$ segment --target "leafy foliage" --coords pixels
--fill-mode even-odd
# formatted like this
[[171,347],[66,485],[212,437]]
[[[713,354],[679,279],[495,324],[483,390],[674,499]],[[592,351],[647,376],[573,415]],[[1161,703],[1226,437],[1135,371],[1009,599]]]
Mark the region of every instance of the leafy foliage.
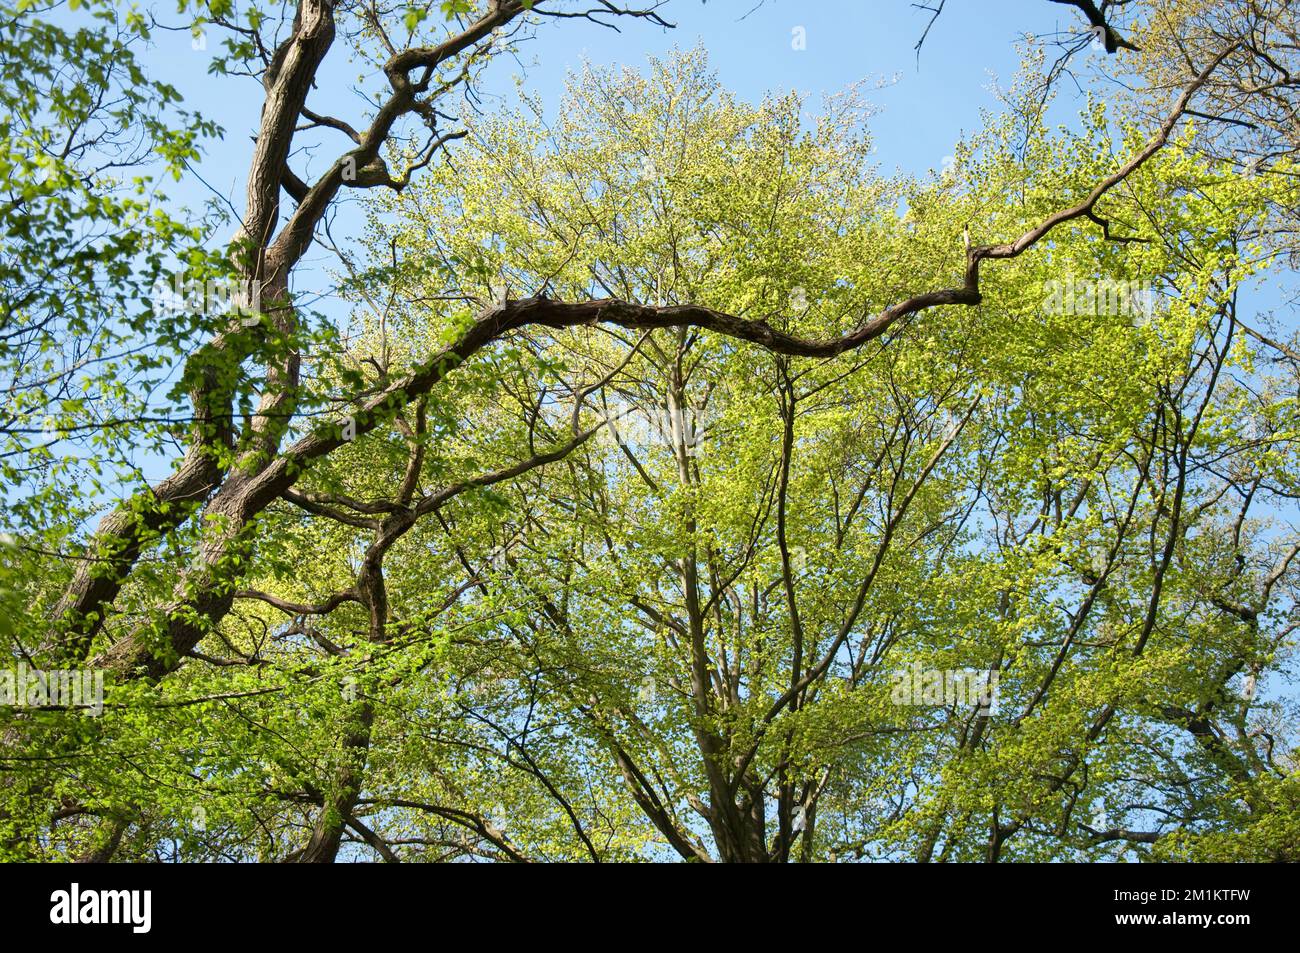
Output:
[[[1071,129],[1047,126],[1039,54],[941,175],[885,175],[873,166],[868,105],[847,94],[814,108],[793,93],[748,104],[724,90],[697,49],[652,61],[646,72],[583,70],[552,119],[541,101],[463,121],[453,161],[422,163],[425,146],[395,138],[383,166],[422,171],[368,200],[364,261],[342,260],[352,326],[336,329],[262,314],[255,346],[173,366],[154,349],[106,363],[101,375],[126,416],[145,408],[137,376],[250,375],[238,392],[270,402],[278,362],[293,361],[295,403],[269,442],[254,426],[222,447],[225,484],[273,485],[264,504],[190,510],[151,536],[82,656],[111,673],[103,712],[0,708],[7,779],[0,787],[0,857],[135,859],[382,859],[823,861],[828,860],[1294,860],[1300,830],[1295,725],[1297,366],[1285,347],[1246,329],[1249,290],[1283,273],[1296,167],[1284,156],[1263,176],[1218,157],[1191,123],[1138,165],[1151,126],[1092,100]],[[0,287],[13,304],[11,446],[36,459],[20,428],[56,398],[39,376],[77,364],[61,353],[37,368],[21,348],[120,347],[130,330],[175,343],[214,327],[172,326],[130,305],[123,290],[205,235],[163,217],[143,183],[129,200],[99,173],[78,179],[51,155],[44,122],[82,109],[69,98],[5,102],[8,162],[61,169],[13,208],[43,203]],[[69,575],[45,569],[93,504],[49,492],[75,465],[48,456],[8,507],[50,535],[3,540],[0,609],[54,604]],[[803,355],[772,341],[838,341],[917,291],[951,286],[975,247],[994,247],[1097,195],[1025,254],[984,265],[975,302],[920,309],[833,357]],[[175,96],[136,77],[115,131],[144,129],[180,169],[205,127],[171,134],[161,118]],[[13,43],[55,82],[59,55],[131,65],[122,46],[30,21],[45,44]],[[63,660],[41,622],[16,612],[1,631],[18,658]],[[569,320],[554,303],[608,300],[653,309],[654,318]],[[408,34],[477,13],[460,3],[393,7]],[[19,303],[38,259],[81,297]],[[969,671],[995,685],[990,699],[948,690]],[[118,666],[116,653],[145,641],[147,667]],[[126,226],[63,253],[107,217]],[[481,331],[526,306],[543,317]],[[735,318],[692,325],[693,308]]]

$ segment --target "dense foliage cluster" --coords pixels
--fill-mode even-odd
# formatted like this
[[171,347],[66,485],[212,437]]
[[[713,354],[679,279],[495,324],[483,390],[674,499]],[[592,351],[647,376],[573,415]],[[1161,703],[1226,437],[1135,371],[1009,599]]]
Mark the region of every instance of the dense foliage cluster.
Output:
[[[873,164],[868,106],[852,94],[813,104],[791,93],[748,104],[720,86],[700,49],[572,77],[565,100],[447,116],[448,103],[524,30],[555,28],[545,3],[302,3],[184,5],[202,29],[227,31],[215,73],[255,75],[266,91],[242,212],[229,245],[158,191],[217,130],[140,72],[132,51],[151,21],[108,5],[0,4],[0,158],[7,182],[0,275],[0,503],[8,529],[0,556],[0,630],[11,669],[102,673],[102,711],[18,699],[0,708],[0,856],[7,859],[322,860],[1295,860],[1300,849],[1294,650],[1300,618],[1300,355],[1251,303],[1291,273],[1299,166],[1293,141],[1296,12],[1283,3],[1136,3],[1108,45],[1137,93],[1093,96],[1067,127],[1048,122],[1061,62],[1032,46],[1016,83],[940,174],[885,174]],[[309,91],[332,42],[383,68],[365,127],[334,119]],[[167,308],[143,290],[179,272],[258,288],[257,308]],[[288,279],[314,241],[334,252],[345,319],[314,314]],[[366,221],[346,250],[327,229],[329,204],[360,188]],[[314,182],[291,170],[304,134],[348,150]],[[596,6],[595,16],[657,18],[660,12]]]

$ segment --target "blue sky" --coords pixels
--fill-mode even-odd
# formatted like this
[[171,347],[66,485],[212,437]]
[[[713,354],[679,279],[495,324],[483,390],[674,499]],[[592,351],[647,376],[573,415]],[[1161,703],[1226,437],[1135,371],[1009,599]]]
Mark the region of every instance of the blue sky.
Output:
[[[517,61],[502,57],[487,73],[487,89],[506,92],[523,65],[527,86],[551,106],[560,100],[566,73],[584,64],[645,66],[647,56],[702,44],[725,86],[752,101],[771,91],[797,90],[811,95],[812,102],[860,81],[895,80],[867,97],[881,109],[872,123],[882,168],[917,172],[940,167],[962,132],[978,128],[981,109],[997,106],[990,88],[995,79],[1009,84],[1020,58],[1017,44],[1025,31],[1041,35],[1081,29],[1081,21],[1067,8],[1037,0],[950,0],[929,35],[919,60],[913,48],[931,17],[907,0],[764,0],[673,0],[663,10],[677,28],[665,30],[646,21],[620,21],[621,33],[579,19],[545,23],[520,50]],[[260,87],[250,80],[206,76],[206,65],[216,45],[215,34],[208,51],[194,51],[189,33],[159,31],[145,61],[181,90],[188,105],[222,124],[227,140],[211,144],[199,172],[239,207],[249,144],[260,103]],[[308,103],[361,125],[363,103],[317,94]],[[206,188],[191,182],[181,193],[189,202],[204,197]],[[180,25],[181,20],[160,7],[164,22]],[[344,67],[350,79],[356,68]]]
[[[927,38],[919,64],[913,48],[931,17],[905,0],[861,0],[857,2],[772,0],[756,5],[756,0],[680,0],[666,8],[679,26],[670,31],[633,24],[618,34],[592,26],[547,30],[520,58],[535,57],[539,64],[528,71],[529,85],[548,98],[559,96],[566,70],[578,67],[586,58],[596,64],[642,64],[647,53],[703,45],[724,86],[753,101],[770,91],[796,90],[811,94],[812,102],[860,81],[897,80],[868,95],[882,110],[872,123],[882,164],[887,171],[896,165],[913,172],[939,167],[963,129],[972,130],[979,124],[979,109],[995,105],[988,88],[993,74],[1009,80],[1019,60],[1016,24],[1034,24],[1037,29],[1055,29],[1072,23],[1039,0],[1001,0],[995,3],[952,1]],[[794,48],[801,38],[806,48]]]

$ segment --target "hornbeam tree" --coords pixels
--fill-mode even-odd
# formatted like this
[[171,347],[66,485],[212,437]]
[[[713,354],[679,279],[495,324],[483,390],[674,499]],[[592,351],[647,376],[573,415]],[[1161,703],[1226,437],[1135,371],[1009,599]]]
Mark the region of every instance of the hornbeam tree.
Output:
[[[663,4],[466,0],[424,5],[306,0],[280,5],[182,3],[196,37],[222,36],[215,81],[260,84],[242,208],[180,215],[154,180],[186,176],[213,126],[139,68],[134,53],[161,25],[101,3],[3,7],[9,250],[0,266],[6,493],[0,628],[15,666],[102,674],[103,714],[19,701],[0,710],[0,856],[54,859],[708,860],[770,862],[852,859],[1295,859],[1300,800],[1284,672],[1296,625],[1296,350],[1248,312],[1251,283],[1284,270],[1294,242],[1293,11],[1284,4],[1245,4],[1230,18],[1197,3],[1066,4],[1104,38],[1107,68],[1147,80],[1117,118],[1092,100],[1074,131],[1050,130],[1044,116],[1062,66],[1030,47],[1019,81],[942,176],[884,177],[872,166],[866,107],[851,96],[828,102],[810,126],[799,96],[742,104],[718,85],[699,50],[652,61],[648,73],[588,71],[572,79],[559,119],[527,95],[513,112],[469,109],[487,66],[535,33],[580,18],[611,26],[668,25]],[[333,254],[348,320],[312,312],[312,248]],[[373,80],[349,115],[336,61],[351,57]],[[339,208],[358,197],[366,215],[360,243],[336,241]]]

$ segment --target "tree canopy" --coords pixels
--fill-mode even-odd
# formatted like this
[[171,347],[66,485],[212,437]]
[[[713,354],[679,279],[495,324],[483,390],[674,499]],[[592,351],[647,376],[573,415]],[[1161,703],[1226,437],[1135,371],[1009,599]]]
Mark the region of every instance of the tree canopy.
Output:
[[[701,47],[574,74],[559,105],[523,91],[512,106],[472,109],[482,70],[530,33],[590,17],[626,28],[691,15],[692,5],[522,2],[181,3],[193,29],[219,34],[213,81],[261,84],[242,210],[186,212],[164,193],[219,130],[140,66],[155,19],[108,3],[0,3],[0,154],[8,179],[0,271],[1,627],[11,671],[0,715],[0,859],[686,861],[1296,860],[1300,842],[1294,661],[1300,545],[1300,358],[1285,316],[1257,314],[1255,289],[1285,282],[1296,258],[1295,11],[1284,2],[1160,0],[1076,7],[1078,32],[1056,44],[1026,43],[1020,74],[939,174],[884,172],[874,161],[870,104],[853,90],[819,103],[789,92],[748,103],[718,82]],[[91,676],[95,704],[16,692],[42,672]],[[317,305],[300,275],[311,252],[328,251],[343,316]],[[365,63],[361,100],[331,99],[331,56]],[[1055,124],[1067,75],[1087,86],[1074,121]],[[333,217],[353,190],[363,212],[344,241]],[[297,163],[309,147],[336,157],[312,180]],[[1075,54],[1098,37],[1103,69],[1085,76]]]

